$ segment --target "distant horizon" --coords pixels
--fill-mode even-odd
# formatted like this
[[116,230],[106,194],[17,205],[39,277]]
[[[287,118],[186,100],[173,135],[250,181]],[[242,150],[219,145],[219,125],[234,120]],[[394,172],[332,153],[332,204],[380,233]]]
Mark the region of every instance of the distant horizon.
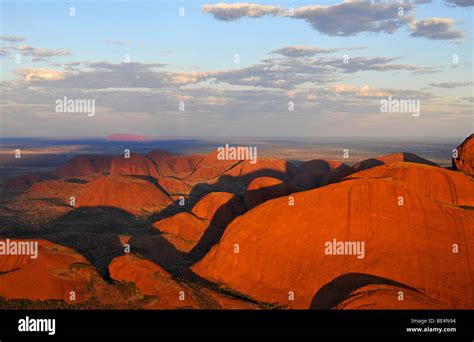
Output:
[[[351,139],[349,138],[361,139],[365,138],[370,139],[461,139],[459,138],[465,139],[471,135],[447,136],[396,136],[387,135],[379,136],[375,135],[371,136],[355,135],[351,136],[325,135],[279,136],[215,136],[152,136],[142,135],[149,140],[143,141],[142,142],[150,141],[169,140],[194,139],[220,139],[224,138],[233,139],[293,139],[320,138],[338,138]],[[6,139],[38,139],[61,140],[69,140],[105,139],[111,135],[106,135],[104,136],[4,136],[0,137],[0,141]],[[139,134],[129,133],[132,134],[137,135]],[[134,142],[140,142],[139,140]]]
[[17,137],[104,136],[114,132],[133,131],[145,136],[216,137],[247,136],[251,137],[316,136],[466,136],[474,131],[473,98],[472,7],[453,1],[359,1],[329,0],[294,2],[287,1],[246,3],[223,1],[216,3],[204,1],[141,1],[138,7],[134,1],[65,3],[42,1],[1,1],[0,62],[3,70],[0,77],[1,102],[0,135]]

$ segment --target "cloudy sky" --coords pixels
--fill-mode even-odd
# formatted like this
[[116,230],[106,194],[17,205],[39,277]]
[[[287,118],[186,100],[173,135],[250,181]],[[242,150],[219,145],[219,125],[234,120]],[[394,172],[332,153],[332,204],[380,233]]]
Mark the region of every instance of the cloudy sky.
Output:
[[[466,136],[474,131],[472,50],[473,0],[354,1],[262,2],[255,3],[176,1],[1,1],[0,61],[1,65],[1,105],[0,132],[2,136],[87,137],[126,132],[158,137],[211,136],[252,136],[257,137],[320,136]],[[83,113],[56,113],[55,102],[65,96],[70,99],[95,100],[96,114],[92,118]],[[415,117],[409,113],[381,113],[380,102],[390,96],[394,99],[420,100],[421,116]]]

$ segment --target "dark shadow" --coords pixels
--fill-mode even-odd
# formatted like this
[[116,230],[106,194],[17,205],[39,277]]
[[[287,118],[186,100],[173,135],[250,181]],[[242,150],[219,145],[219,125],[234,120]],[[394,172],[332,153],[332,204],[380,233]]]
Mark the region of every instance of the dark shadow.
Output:
[[332,309],[350,297],[350,294],[354,291],[362,287],[369,285],[390,285],[408,289],[418,292],[421,292],[416,289],[390,279],[372,275],[360,273],[346,273],[334,279],[320,288],[313,297],[309,309]]
[[[415,154],[406,152],[401,152],[402,156],[402,162],[409,162],[423,164],[431,166],[439,167],[439,165],[431,161],[421,157]],[[371,158],[366,160],[365,160],[354,165],[353,168],[356,172],[364,170],[385,164],[386,163],[376,158]]]
[[349,175],[353,172],[353,169],[345,163],[341,163],[338,167],[332,168],[330,163],[326,160],[322,159],[313,159],[300,164],[297,169],[295,177],[290,182],[293,186],[300,190],[307,190],[312,189],[340,181],[345,177]]

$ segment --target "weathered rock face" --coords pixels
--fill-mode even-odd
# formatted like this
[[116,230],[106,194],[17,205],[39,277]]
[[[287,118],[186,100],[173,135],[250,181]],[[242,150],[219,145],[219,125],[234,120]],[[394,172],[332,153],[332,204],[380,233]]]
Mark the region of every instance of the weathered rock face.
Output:
[[352,172],[352,168],[343,163],[336,161],[316,159],[308,161],[299,166],[294,177],[291,182],[292,185],[302,190],[307,190],[339,181]]
[[386,164],[406,161],[404,162],[418,163],[433,166],[439,166],[433,162],[423,158],[411,153],[403,152],[398,152],[400,153],[395,153],[381,156],[365,160],[359,163],[355,164],[352,168],[355,172]]
[[14,211],[19,216],[19,220],[23,222],[38,223],[43,222],[47,222],[60,217],[73,210],[71,206],[71,197],[77,198],[84,184],[66,179],[55,179],[36,182],[20,195],[16,197],[6,205],[7,208]]
[[224,192],[212,192],[200,199],[192,209],[192,213],[199,217],[208,221],[212,224],[218,227],[225,227],[237,216],[244,212],[244,208],[240,199],[240,198],[230,193]]
[[457,172],[447,170],[442,168],[419,164],[403,162],[399,162],[380,166],[352,174],[347,178],[390,178],[402,182],[421,194],[438,201],[459,206],[474,206],[474,180],[467,176]]
[[235,166],[240,163],[240,161],[230,160],[222,160],[218,159],[218,151],[213,151],[203,157],[193,173],[187,177],[187,180],[195,182],[202,181],[206,181],[217,177],[223,174],[227,171],[231,169]]
[[334,309],[353,310],[376,310],[380,309],[391,310],[417,310],[434,309],[438,310],[445,309],[450,309],[450,307],[445,306],[420,292],[402,287],[387,285],[368,285],[353,291],[347,299],[337,305]]
[[31,199],[57,199],[60,203],[69,205],[70,196],[77,196],[81,189],[84,185],[80,183],[75,182],[71,182],[64,180],[57,179],[55,180],[49,180],[38,182],[34,184],[22,195]]
[[165,177],[167,178],[161,178],[158,182],[159,185],[170,195],[185,195],[189,194],[192,190],[192,188],[189,184],[182,180],[175,178]]
[[288,161],[280,159],[267,159],[261,158],[254,164],[247,160],[240,163],[225,173],[226,176],[238,178],[248,183],[259,177],[270,177],[279,179],[284,181],[288,181],[292,179],[296,172],[296,168]]
[[76,207],[92,207],[101,206],[118,208],[134,215],[150,213],[160,211],[168,206],[173,202],[170,198],[150,182],[138,178],[113,175],[115,176],[105,176],[97,179],[85,185],[78,196]]
[[[363,273],[392,280],[421,291],[444,306],[458,308],[474,308],[474,285],[472,281],[474,244],[474,212],[434,200],[400,181],[388,178],[377,179],[363,178],[350,180],[307,191],[294,194],[294,206],[289,206],[286,198],[279,198],[262,204],[234,220],[226,229],[218,245],[214,246],[206,256],[193,266],[192,270],[200,276],[217,283],[224,284],[237,291],[258,300],[296,308],[309,308],[314,295],[326,284],[345,273]],[[331,255],[330,247],[334,245],[339,249],[341,242],[343,255],[336,248]],[[398,196],[404,197],[404,206],[398,206]],[[289,300],[289,291],[294,291],[294,301]]]
[[45,173],[30,173],[32,174],[21,175],[8,178],[5,183],[6,187],[14,189],[18,189],[23,190],[28,188],[34,184],[43,180],[47,180],[53,178],[51,174]]
[[155,178],[159,177],[155,163],[147,157],[141,154],[132,153],[128,159],[122,156],[115,157],[112,162],[110,172],[113,175],[125,175],[146,176]]
[[151,150],[147,155],[148,158],[152,160],[155,164],[157,164],[163,160],[164,160],[173,156],[170,152],[159,150]]
[[67,163],[58,167],[56,170],[56,174],[60,177],[79,177],[92,174],[99,173],[109,173],[112,163],[113,157],[109,156],[81,155],[79,155],[74,157]]
[[[32,259],[29,255],[0,255],[0,296],[11,299],[45,300],[49,299],[62,300],[71,304],[83,302],[94,295],[101,296],[101,292],[108,287],[90,263],[81,255],[70,249],[63,246],[54,244],[45,240],[38,240],[38,255],[36,259]],[[75,300],[71,303],[70,296],[71,291],[75,291]],[[15,240],[17,242],[26,242],[31,240]]]
[[453,167],[455,170],[459,170],[464,172],[474,177],[474,134],[472,134],[467,138],[466,138],[462,144],[457,147],[458,154],[458,158],[453,158],[452,161]]
[[165,177],[173,177],[177,178],[184,179],[192,174],[195,170],[203,158],[203,155],[188,155],[186,156],[178,156],[165,159],[160,161],[157,165],[158,172],[160,176]]
[[189,307],[196,307],[197,303],[186,288],[177,283],[169,273],[154,263],[146,259],[138,257],[132,254],[128,254],[116,258],[110,263],[109,268],[110,275],[112,279],[119,281],[135,283],[135,285],[143,295],[157,296],[157,300],[146,307],[150,309],[171,309]]
[[252,181],[249,185],[246,192],[243,197],[244,203],[247,209],[251,209],[260,204],[268,200],[279,197],[285,196],[297,191],[292,185],[285,183],[279,179],[268,177],[259,177]]
[[154,223],[153,227],[163,233],[163,237],[171,243],[177,250],[188,253],[192,250],[200,240],[203,235],[210,224],[209,221],[199,218],[194,215],[187,212],[183,212],[161,220]]

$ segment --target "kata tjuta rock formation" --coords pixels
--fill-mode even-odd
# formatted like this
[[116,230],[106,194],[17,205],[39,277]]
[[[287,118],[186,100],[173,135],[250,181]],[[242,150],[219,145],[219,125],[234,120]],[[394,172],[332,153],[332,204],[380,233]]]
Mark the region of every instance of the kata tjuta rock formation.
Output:
[[135,153],[131,153],[127,158],[124,156],[118,156],[114,158],[111,165],[110,174],[115,175],[126,175],[147,176],[155,178],[159,177],[156,167],[155,163],[151,159],[144,155]]
[[298,191],[295,187],[278,179],[270,177],[260,177],[255,179],[248,185],[247,190],[243,197],[244,203],[247,209],[251,209],[259,204],[271,199],[288,195],[294,192]]
[[470,175],[474,176],[474,134],[472,134],[467,138],[466,138],[462,144],[457,147],[457,151],[458,155],[457,158],[453,158],[452,161],[453,167],[455,170],[459,170],[464,172]]
[[425,196],[438,201],[459,206],[474,206],[474,196],[472,191],[474,182],[470,177],[458,172],[454,172],[441,168],[428,166],[423,164],[419,164],[403,162],[379,166],[350,175],[346,178],[390,178],[401,182],[405,185]]
[[230,193],[222,192],[212,192],[200,199],[193,208],[191,213],[187,212],[182,212],[158,221],[153,224],[153,228],[161,232],[164,238],[180,251],[188,253],[198,244],[206,233],[208,234],[207,239],[207,243],[212,243],[215,239],[219,237],[218,232],[214,228],[223,228],[237,216],[243,213],[245,209],[242,204],[240,198]]
[[[70,304],[80,303],[95,296],[106,302],[111,302],[113,295],[112,290],[96,271],[94,267],[81,255],[69,248],[43,240],[36,240],[38,244],[37,258],[33,258],[29,255],[4,255],[0,257],[0,296],[9,299],[48,300],[46,299],[62,300]],[[12,240],[11,241],[28,243],[33,240]],[[71,291],[74,291],[74,300],[71,300]],[[106,296],[110,296],[109,301]]]
[[[259,301],[295,308],[309,308],[316,293],[324,286],[342,275],[349,273],[362,273],[387,279],[420,292],[443,307],[456,308],[474,308],[473,262],[474,244],[474,211],[457,207],[461,197],[449,195],[465,186],[470,194],[474,193],[474,183],[456,180],[458,175],[452,171],[446,171],[445,177],[453,177],[453,182],[440,182],[436,191],[411,184],[411,175],[405,183],[402,176],[377,178],[365,177],[347,180],[316,189],[293,194],[295,204],[290,206],[287,197],[278,198],[261,204],[233,221],[226,229],[219,243],[202,259],[193,266],[192,270],[200,276]],[[340,246],[342,242],[343,256],[336,248],[331,252],[333,246]],[[290,292],[295,297],[290,300]]]
[[43,180],[45,180],[53,178],[51,174],[45,173],[30,173],[32,174],[21,175],[12,177],[8,179],[5,183],[6,187],[9,188],[22,190],[26,189],[32,185]]
[[219,176],[223,174],[234,167],[242,161],[238,160],[222,160],[218,159],[218,151],[213,151],[203,157],[200,161],[193,173],[188,177],[188,181],[194,182],[205,181],[210,180]]
[[288,181],[292,179],[296,173],[296,169],[293,164],[285,160],[270,158],[260,158],[257,163],[253,164],[248,160],[243,161],[225,173],[226,176],[238,178],[248,183],[256,178],[265,176],[279,179],[284,181]]
[[209,221],[205,220],[187,212],[182,212],[161,220],[154,223],[153,227],[162,233],[163,237],[171,243],[177,250],[184,252],[189,252],[194,248],[201,238],[210,224]]
[[18,213],[20,222],[45,222],[64,215],[73,210],[70,204],[70,197],[77,197],[84,185],[78,182],[70,181],[66,179],[54,179],[36,182],[6,205],[5,207],[14,212]]
[[178,156],[164,159],[160,161],[157,165],[157,169],[160,176],[165,177],[174,177],[178,178],[183,179],[187,177],[193,173],[203,158],[203,155],[188,155],[186,156]]
[[109,156],[80,155],[79,155],[74,157],[65,164],[60,166],[56,169],[56,173],[58,177],[78,177],[93,174],[100,173],[109,173],[111,166],[113,157]]
[[195,205],[192,210],[192,213],[197,216],[208,221],[218,227],[225,227],[237,216],[243,213],[245,210],[239,197],[227,192],[211,192],[200,199]]
[[109,267],[110,277],[115,280],[132,283],[136,286],[142,295],[147,295],[156,297],[156,299],[147,305],[146,308],[170,309],[190,307],[196,307],[197,303],[191,295],[189,291],[175,281],[169,273],[156,264],[146,259],[137,256],[133,254],[128,254],[116,258],[110,263]]
[[[379,309],[390,310],[402,310],[449,309],[433,299],[416,290],[390,285],[368,285],[355,290],[342,302],[335,306],[336,309],[353,310],[375,310]],[[403,293],[403,300],[399,300],[400,293]]]
[[301,190],[306,190],[326,185],[330,183],[339,181],[354,171],[350,166],[340,162],[329,160],[316,159],[302,163],[297,169],[295,177],[291,180],[291,184],[295,187]]
[[112,207],[120,209],[134,215],[147,214],[159,211],[172,204],[172,200],[156,186],[150,182],[139,178],[123,176],[114,175],[110,176],[104,176],[88,183],[83,187],[77,199],[76,208],[87,207]]
[[190,185],[186,182],[182,180],[176,178],[168,177],[164,177],[166,178],[161,178],[158,182],[159,185],[170,195],[188,195],[192,190],[192,186]]
[[377,166],[398,162],[403,162],[401,161],[416,163],[424,164],[432,166],[439,166],[433,162],[423,158],[411,153],[403,152],[398,152],[400,153],[395,153],[368,159],[358,163],[351,168],[355,171],[360,171]]

